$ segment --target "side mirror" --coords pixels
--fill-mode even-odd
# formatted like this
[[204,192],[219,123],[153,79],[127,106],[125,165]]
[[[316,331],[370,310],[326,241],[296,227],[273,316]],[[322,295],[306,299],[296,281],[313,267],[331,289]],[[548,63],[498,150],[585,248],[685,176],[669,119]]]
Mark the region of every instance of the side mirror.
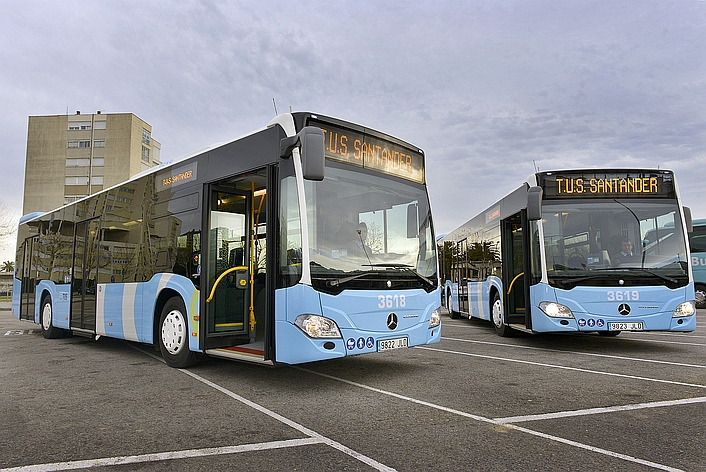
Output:
[[418,208],[417,204],[411,204],[407,206],[407,238],[415,238],[419,235],[418,214]]
[[295,136],[289,137],[281,139],[280,148],[280,158],[288,158],[295,147],[300,146],[300,150],[303,175],[304,179],[320,181],[324,179],[325,159],[325,145],[323,132],[320,128],[312,126],[306,126]]
[[687,232],[692,234],[693,230],[693,223],[692,214],[690,208],[691,207],[683,207],[683,210],[686,224]]
[[527,214],[528,220],[532,221],[536,221],[541,219],[542,215],[542,201],[543,191],[541,187],[532,187],[528,189],[527,198]]

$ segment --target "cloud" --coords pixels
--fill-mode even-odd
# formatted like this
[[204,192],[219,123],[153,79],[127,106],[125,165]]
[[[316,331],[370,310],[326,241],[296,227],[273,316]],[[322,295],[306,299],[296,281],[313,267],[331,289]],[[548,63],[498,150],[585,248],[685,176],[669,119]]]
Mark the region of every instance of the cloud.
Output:
[[165,160],[262,128],[274,115],[273,97],[280,113],[292,107],[347,119],[392,134],[425,149],[428,161],[428,183],[438,232],[449,232],[516,187],[536,166],[544,170],[572,167],[625,166],[673,168],[686,202],[697,216],[706,216],[703,183],[706,173],[706,1],[518,1],[474,2],[452,1],[386,2],[356,1],[266,2],[194,1],[179,2],[28,2],[0,5],[0,101],[5,112],[0,117],[0,135],[7,178],[0,191],[0,198],[19,214],[28,116],[82,111],[133,112],[150,123]]

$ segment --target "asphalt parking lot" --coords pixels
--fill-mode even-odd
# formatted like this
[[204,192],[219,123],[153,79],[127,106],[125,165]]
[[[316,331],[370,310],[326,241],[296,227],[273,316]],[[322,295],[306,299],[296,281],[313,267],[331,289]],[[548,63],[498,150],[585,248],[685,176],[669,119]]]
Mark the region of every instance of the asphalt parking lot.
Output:
[[209,358],[189,370],[172,369],[164,364],[151,346],[103,338],[97,341],[79,337],[45,340],[36,325],[14,319],[8,310],[0,310],[0,466],[4,470],[68,470],[93,467],[114,470],[307,470],[621,470],[706,470],[706,311],[698,311],[698,330],[692,333],[624,333],[614,338],[586,335],[497,337],[489,323],[443,318],[441,344],[305,365],[270,368]]

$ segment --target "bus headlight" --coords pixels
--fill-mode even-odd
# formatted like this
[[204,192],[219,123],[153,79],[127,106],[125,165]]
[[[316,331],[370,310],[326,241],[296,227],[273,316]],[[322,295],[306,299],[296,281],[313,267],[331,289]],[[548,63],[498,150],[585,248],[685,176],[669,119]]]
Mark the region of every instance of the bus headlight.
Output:
[[548,316],[554,318],[575,318],[572,312],[567,306],[554,302],[544,301],[539,304],[539,308]]
[[339,328],[333,320],[318,315],[308,314],[298,316],[294,323],[295,325],[311,338],[342,338]]
[[440,314],[440,309],[438,308],[432,312],[428,328],[433,328],[439,326],[440,324],[441,319]]
[[674,318],[690,316],[694,315],[696,311],[695,305],[695,301],[687,301],[677,306],[673,313],[672,317]]

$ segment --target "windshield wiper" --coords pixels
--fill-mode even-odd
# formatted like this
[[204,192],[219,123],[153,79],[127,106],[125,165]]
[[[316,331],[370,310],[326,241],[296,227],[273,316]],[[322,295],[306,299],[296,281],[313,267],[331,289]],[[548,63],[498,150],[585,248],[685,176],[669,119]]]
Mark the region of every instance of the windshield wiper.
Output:
[[393,268],[398,269],[402,269],[408,271],[421,279],[427,283],[431,286],[435,286],[436,284],[420,273],[412,266],[410,265],[399,263],[379,263],[375,264],[368,264],[372,267]]
[[671,283],[674,284],[678,283],[678,280],[669,276],[667,276],[651,270],[643,268],[638,269],[642,271],[666,281]]
[[555,282],[565,288],[575,286],[582,282],[609,277],[622,277],[633,274],[638,271],[649,274],[672,284],[676,284],[680,281],[672,277],[644,268],[635,268],[631,269],[625,269],[586,276],[574,277],[563,275],[551,277]]
[[605,278],[607,274],[597,274],[595,275],[576,277],[573,278],[569,276],[558,276],[548,277],[555,281],[555,282],[563,287],[569,287],[577,285],[579,282],[583,282],[588,280],[592,280],[600,278]]
[[328,286],[335,287],[339,285],[362,277],[370,274],[372,272],[365,272],[361,273],[328,281],[326,283]]

